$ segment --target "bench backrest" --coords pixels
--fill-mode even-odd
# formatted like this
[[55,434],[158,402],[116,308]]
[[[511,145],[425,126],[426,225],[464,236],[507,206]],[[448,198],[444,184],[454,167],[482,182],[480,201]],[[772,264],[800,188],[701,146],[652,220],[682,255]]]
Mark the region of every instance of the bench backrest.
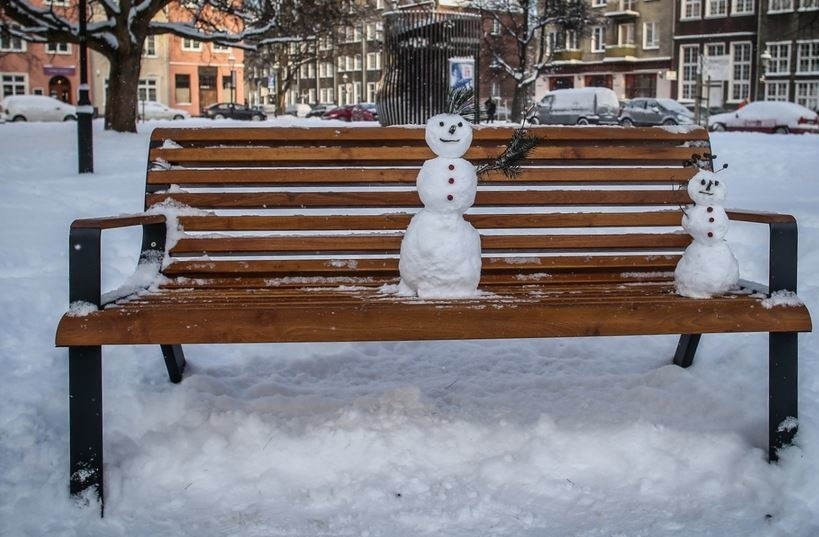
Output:
[[[414,186],[421,163],[435,157],[424,141],[424,127],[319,127],[315,128],[218,128],[196,129],[158,128],[152,134],[146,186],[146,208],[169,201],[207,212],[196,214],[183,210],[178,222],[185,232],[169,251],[174,260],[164,272],[173,276],[272,278],[284,282],[302,277],[367,277],[380,280],[397,276],[397,259],[402,235],[414,211],[422,207]],[[693,155],[711,152],[707,132],[700,128],[682,129],[598,127],[533,127],[528,130],[544,141],[532,152],[519,178],[511,180],[496,172],[481,180],[475,204],[466,216],[482,235],[484,283],[527,279],[623,280],[672,271],[690,238],[681,229],[681,206],[690,202],[684,187],[696,170],[682,164]],[[476,164],[500,155],[515,128],[476,128],[472,145],[465,158]]]

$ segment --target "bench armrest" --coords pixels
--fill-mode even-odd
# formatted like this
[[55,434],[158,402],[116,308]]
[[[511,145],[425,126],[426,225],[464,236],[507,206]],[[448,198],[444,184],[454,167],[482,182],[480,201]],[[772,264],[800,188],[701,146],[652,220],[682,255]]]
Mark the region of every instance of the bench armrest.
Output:
[[166,238],[166,217],[160,214],[137,214],[113,217],[75,220],[71,226],[69,236],[69,303],[85,302],[101,307],[101,234],[103,230],[130,227],[139,225],[143,226],[143,236],[140,261],[151,259],[164,254]]
[[796,219],[791,215],[751,211],[727,210],[727,214],[730,220],[765,224],[769,226],[770,237],[769,242],[769,282],[767,292],[772,293],[776,291],[786,290],[796,293],[797,289],[797,283],[798,233]]

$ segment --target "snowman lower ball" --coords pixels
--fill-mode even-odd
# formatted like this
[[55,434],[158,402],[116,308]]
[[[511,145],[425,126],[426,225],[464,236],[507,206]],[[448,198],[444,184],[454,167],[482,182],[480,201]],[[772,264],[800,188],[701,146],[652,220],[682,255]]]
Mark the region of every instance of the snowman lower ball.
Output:
[[481,270],[481,247],[479,233],[462,216],[474,202],[477,188],[476,168],[462,157],[470,147],[472,139],[472,126],[458,114],[440,114],[428,119],[424,138],[437,157],[426,161],[419,172],[416,185],[423,207],[411,220],[401,244],[399,267],[401,279],[398,293],[426,298],[458,298],[476,296]]
[[713,172],[701,170],[689,181],[687,191],[693,203],[685,208],[681,226],[692,236],[693,241],[686,249],[675,270],[675,286],[678,294],[692,298],[707,298],[727,292],[737,284],[739,277],[738,263],[725,239],[729,223],[723,204],[726,196],[725,183],[718,180]]

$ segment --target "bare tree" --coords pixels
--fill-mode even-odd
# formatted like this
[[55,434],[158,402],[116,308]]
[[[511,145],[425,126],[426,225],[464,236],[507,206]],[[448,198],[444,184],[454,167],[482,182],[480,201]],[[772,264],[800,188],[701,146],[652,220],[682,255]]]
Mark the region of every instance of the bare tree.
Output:
[[575,32],[578,37],[587,34],[589,26],[601,22],[592,12],[587,2],[583,0],[471,0],[471,7],[479,11],[487,27],[483,37],[485,45],[484,53],[488,58],[494,76],[505,77],[514,80],[515,87],[510,114],[513,121],[521,120],[528,94],[539,76],[552,70],[552,56],[556,47],[547,45],[546,33],[551,30],[564,37],[569,32]]
[[[31,0],[0,0],[0,23],[10,34],[32,42],[80,42],[79,16],[87,17],[87,47],[106,57],[110,64],[105,121],[105,128],[125,132],[135,132],[139,74],[144,42],[149,35],[170,34],[203,42],[213,42],[251,50],[260,45],[281,42],[298,42],[315,39],[314,29],[330,22],[342,20],[356,12],[355,0],[181,0],[88,0],[88,13],[80,14],[75,2],[68,7],[59,7],[49,3],[41,5]],[[159,17],[162,12],[167,16]]]

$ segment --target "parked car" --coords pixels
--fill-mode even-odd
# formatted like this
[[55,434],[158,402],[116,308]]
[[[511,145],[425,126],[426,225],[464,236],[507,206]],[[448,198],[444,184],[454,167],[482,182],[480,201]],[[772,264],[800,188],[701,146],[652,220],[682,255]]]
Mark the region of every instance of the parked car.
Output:
[[0,103],[4,118],[9,121],[65,121],[77,119],[76,107],[49,96],[31,95],[14,95],[4,98]]
[[795,103],[779,101],[756,101],[748,104],[734,111],[710,116],[708,120],[708,126],[710,131],[752,131],[772,133],[819,133],[819,120],[816,112]]
[[351,121],[377,121],[378,117],[377,110],[374,103],[360,103],[355,105],[351,111]]
[[665,98],[635,98],[624,102],[620,110],[619,119],[620,124],[624,126],[632,126],[637,125],[641,126],[693,124],[695,115],[687,108],[676,100]]
[[342,106],[336,107],[327,111],[322,115],[322,119],[335,119],[345,121],[351,121],[352,111],[355,105],[346,105]]
[[337,104],[325,103],[321,103],[313,106],[311,110],[306,117],[317,117],[321,118],[325,112],[332,109],[337,107]]
[[266,114],[260,109],[234,103],[215,103],[202,110],[202,116],[214,119],[229,119],[246,120],[261,121],[267,118]]
[[528,122],[534,124],[554,124],[573,125],[602,124],[618,124],[619,102],[615,93],[611,89],[595,87],[575,88],[554,90],[546,94],[536,106]]
[[190,113],[184,110],[172,108],[156,101],[139,101],[137,108],[138,117],[140,120],[157,119],[165,119],[178,120],[185,119],[190,117]]
[[312,108],[307,104],[301,103],[296,104],[292,104],[286,105],[285,110],[285,114],[298,117],[307,117]]

